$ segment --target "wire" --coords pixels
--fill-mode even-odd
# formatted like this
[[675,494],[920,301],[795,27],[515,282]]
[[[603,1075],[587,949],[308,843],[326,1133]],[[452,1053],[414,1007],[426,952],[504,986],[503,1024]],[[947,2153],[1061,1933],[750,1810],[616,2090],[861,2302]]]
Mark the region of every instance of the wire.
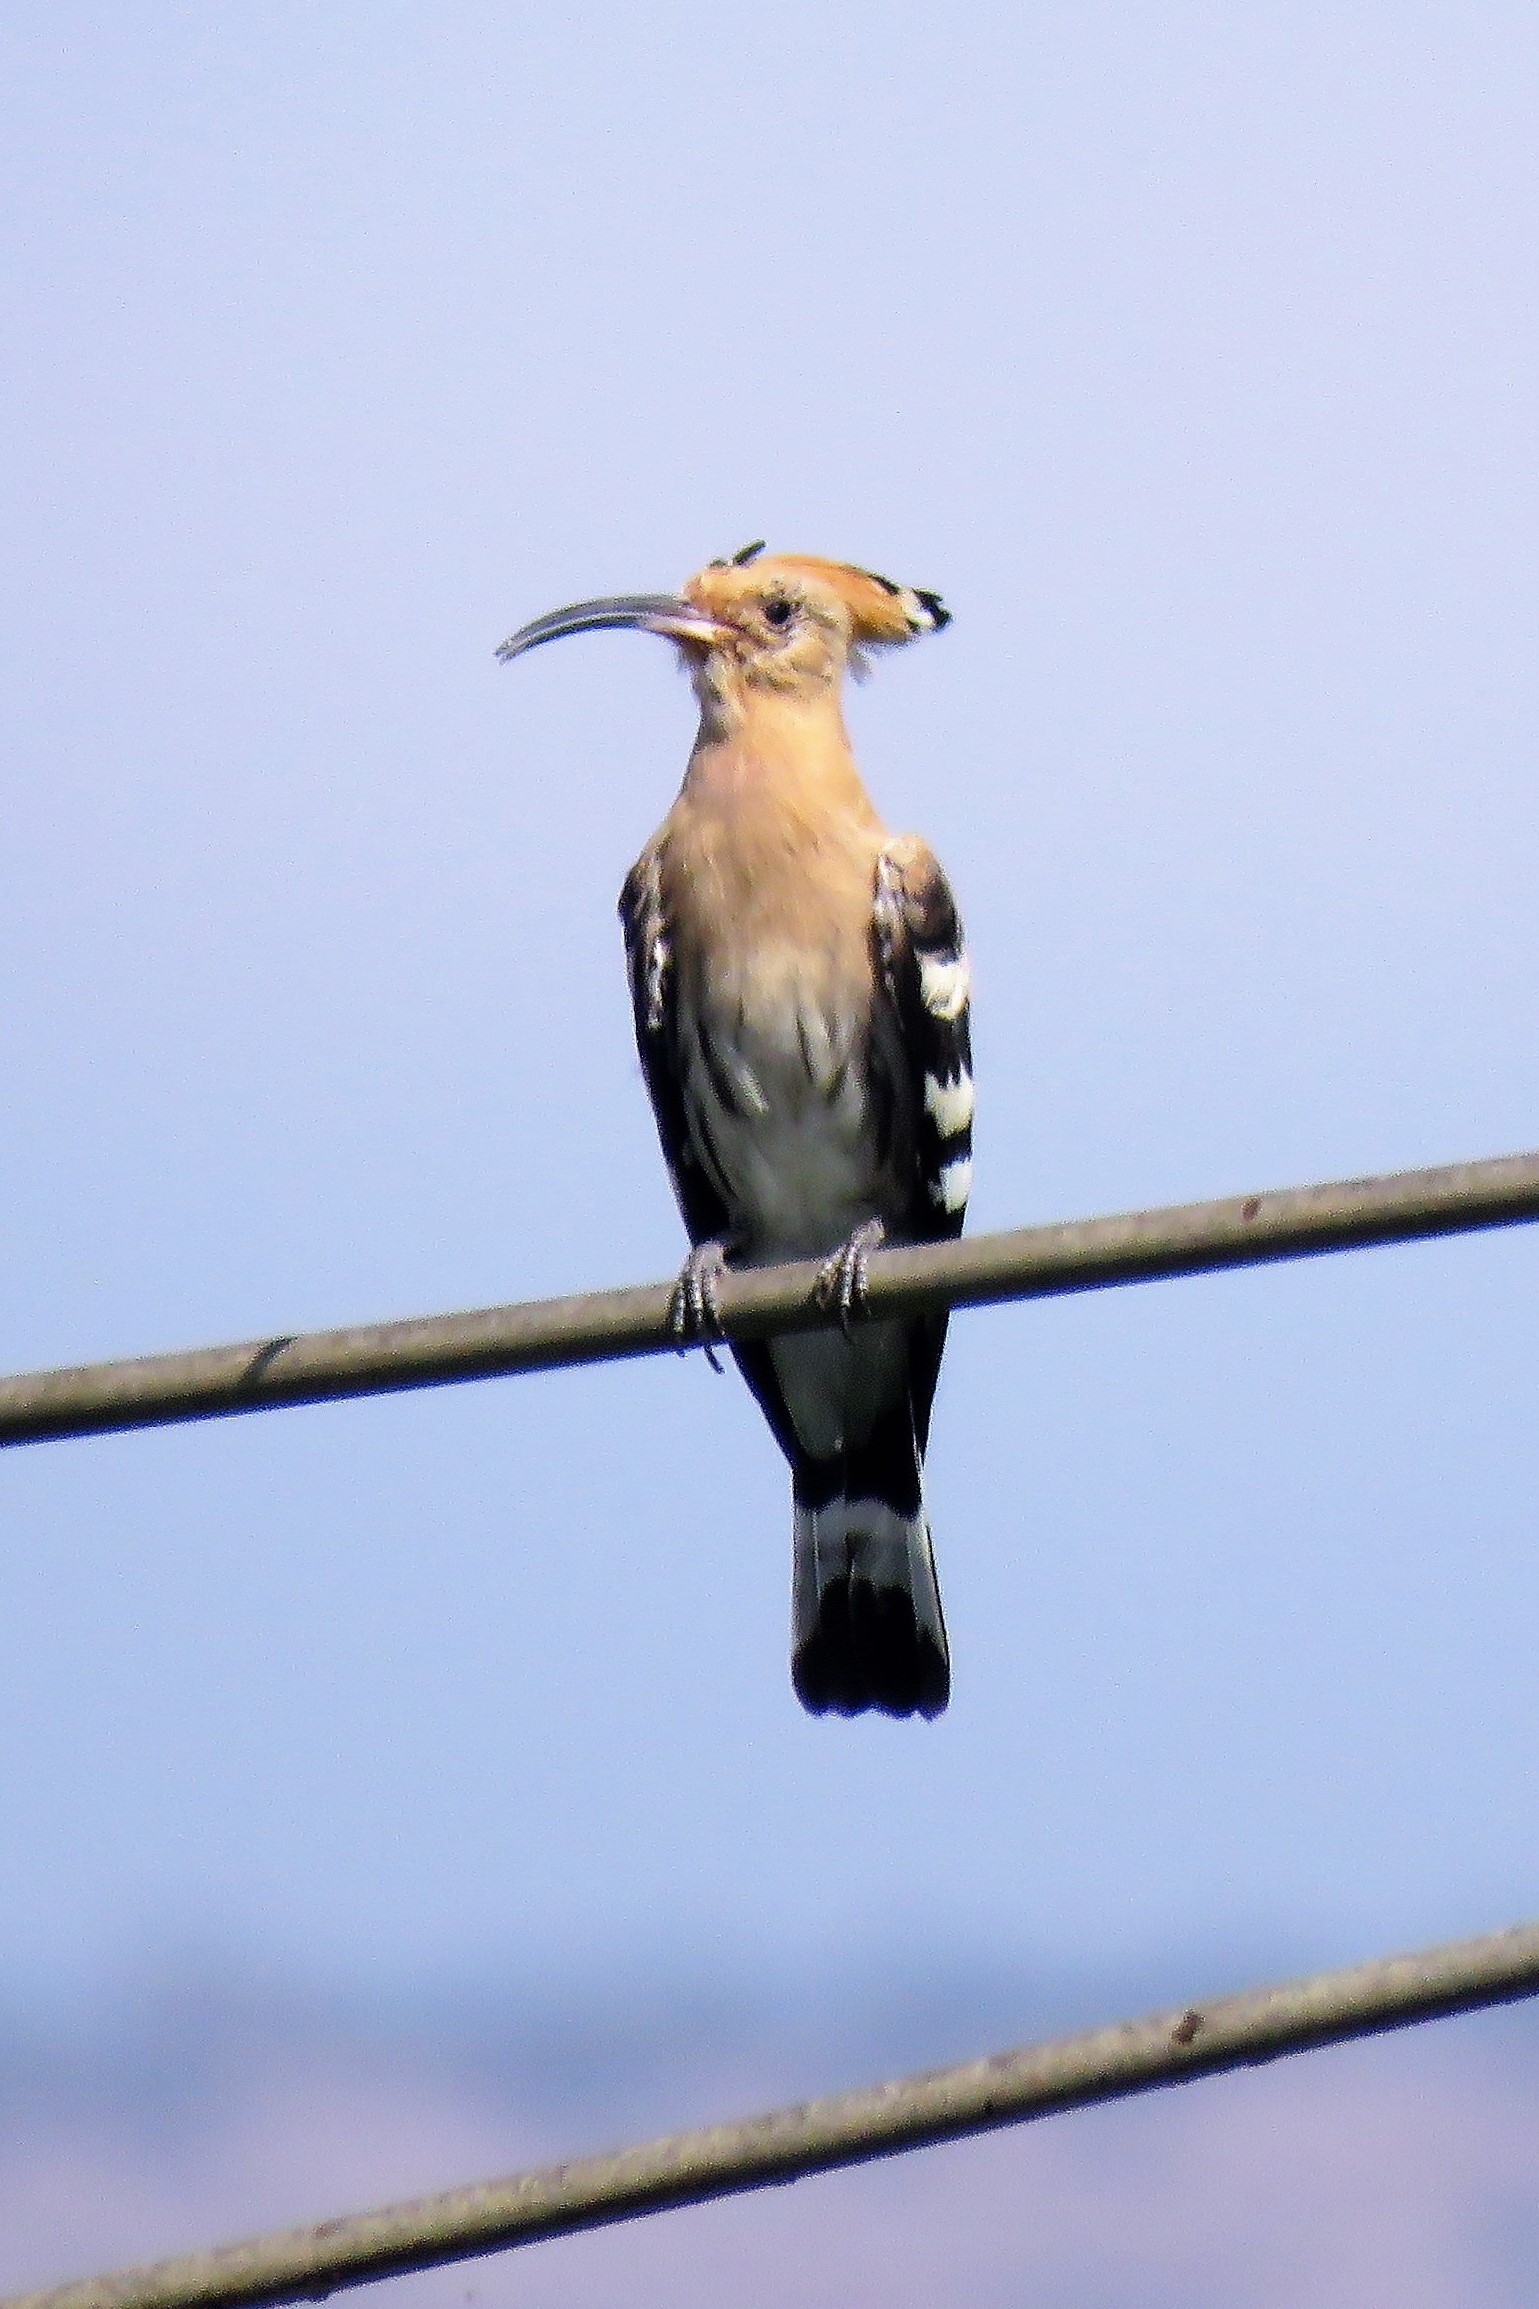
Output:
[[[670,1321],[672,1285],[656,1284],[469,1312],[324,1331],[0,1379],[0,1446],[82,1436],[665,1352],[679,1345]],[[1539,1152],[881,1251],[871,1255],[864,1314],[874,1318],[1070,1293],[1499,1227],[1539,1219]],[[724,1274],[719,1293],[724,1337],[746,1339],[827,1325],[838,1319],[813,1300],[816,1261]]]

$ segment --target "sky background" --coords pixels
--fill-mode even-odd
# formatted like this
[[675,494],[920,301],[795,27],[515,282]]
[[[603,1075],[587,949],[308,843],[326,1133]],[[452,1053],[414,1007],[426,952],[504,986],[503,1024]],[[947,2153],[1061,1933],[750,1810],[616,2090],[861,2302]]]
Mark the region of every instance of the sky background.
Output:
[[[682,1248],[631,1045],[614,895],[678,782],[694,717],[665,647],[606,634],[499,669],[492,647],[524,618],[588,593],[663,588],[747,538],[852,558],[945,593],[957,622],[851,697],[856,747],[887,818],[932,840],[962,900],[976,971],[979,1230],[1539,1144],[1531,917],[1536,870],[1539,19],[1514,5],[864,7],[687,14],[475,5],[59,5],[0,18],[0,192],[9,356],[1,368],[0,1365],[11,1370],[662,1277]],[[956,1678],[938,1725],[808,1721],[788,1688],[785,1472],[744,1391],[692,1357],[7,1454],[0,1463],[0,2013],[30,2042],[67,2046],[117,1998],[257,1980],[383,2014],[441,1995],[624,2004],[708,1980],[833,2005],[946,1976],[944,2017],[879,2037],[883,2055],[958,2056],[1059,2021],[1492,1926],[1538,1911],[1537,1242],[1522,1233],[959,1317],[937,1405],[930,1492]],[[788,2061],[771,2011],[752,2057],[789,2090],[863,2074]],[[1194,2297],[1152,2231],[1137,2302]],[[16,2279],[75,2265],[67,2210]]]

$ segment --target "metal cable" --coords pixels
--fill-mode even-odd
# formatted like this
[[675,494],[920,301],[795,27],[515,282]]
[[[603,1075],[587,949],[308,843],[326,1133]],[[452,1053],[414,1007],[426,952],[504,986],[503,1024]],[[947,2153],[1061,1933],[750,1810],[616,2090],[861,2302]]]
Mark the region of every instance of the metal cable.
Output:
[[11,2298],[0,2309],[239,2309],[299,2299],[812,2174],[1539,1992],[1539,1923],[1191,2005],[921,2075],[383,2208]]
[[[671,1285],[657,1284],[463,1313],[316,1332],[0,1379],[0,1445],[93,1434],[663,1352],[678,1344],[669,1323]],[[992,1234],[949,1243],[878,1251],[870,1260],[867,1312],[871,1318],[1068,1293],[1503,1226],[1539,1218],[1539,1152]],[[724,1334],[745,1339],[824,1325],[836,1319],[814,1304],[815,1261],[725,1275],[719,1288]]]

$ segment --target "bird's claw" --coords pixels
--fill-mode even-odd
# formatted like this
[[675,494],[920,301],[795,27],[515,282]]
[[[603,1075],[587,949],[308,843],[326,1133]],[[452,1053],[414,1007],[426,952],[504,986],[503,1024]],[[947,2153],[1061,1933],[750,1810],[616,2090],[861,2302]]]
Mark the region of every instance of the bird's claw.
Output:
[[881,1247],[885,1239],[885,1228],[881,1219],[873,1217],[856,1227],[846,1242],[823,1263],[815,1282],[813,1296],[818,1305],[828,1310],[837,1310],[842,1331],[848,1338],[854,1313],[864,1310],[868,1294],[868,1265],[870,1252]]
[[691,1249],[674,1288],[669,1309],[669,1325],[680,1353],[700,1344],[713,1371],[720,1373],[723,1369],[714,1348],[724,1337],[719,1306],[717,1284],[726,1266],[726,1247],[721,1241],[709,1241]]

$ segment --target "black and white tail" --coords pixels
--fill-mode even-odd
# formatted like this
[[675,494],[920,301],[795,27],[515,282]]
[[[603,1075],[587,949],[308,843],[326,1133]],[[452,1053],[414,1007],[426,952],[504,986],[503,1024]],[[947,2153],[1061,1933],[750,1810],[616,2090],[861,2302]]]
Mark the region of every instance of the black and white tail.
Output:
[[809,1712],[851,1715],[873,1709],[898,1717],[936,1717],[946,1708],[950,1687],[949,1651],[911,1429],[906,1463],[886,1470],[859,1465],[865,1454],[843,1467],[803,1461],[794,1476],[792,1679],[798,1697]]

